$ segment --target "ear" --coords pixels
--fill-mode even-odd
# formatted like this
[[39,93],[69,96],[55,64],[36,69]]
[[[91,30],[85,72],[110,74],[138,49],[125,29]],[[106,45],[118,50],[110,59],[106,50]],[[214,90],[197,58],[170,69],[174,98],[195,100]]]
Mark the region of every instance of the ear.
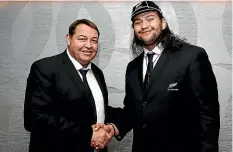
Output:
[[167,22],[165,18],[163,18],[162,21],[162,30],[164,30],[167,26]]
[[70,45],[71,37],[69,34],[66,34],[66,39],[68,47]]

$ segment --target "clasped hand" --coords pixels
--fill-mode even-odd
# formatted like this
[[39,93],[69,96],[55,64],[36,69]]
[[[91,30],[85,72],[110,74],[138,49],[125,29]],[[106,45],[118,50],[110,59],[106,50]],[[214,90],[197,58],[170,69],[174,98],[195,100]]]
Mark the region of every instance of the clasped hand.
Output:
[[90,145],[96,149],[102,149],[109,144],[111,140],[114,135],[114,129],[112,125],[107,125],[102,123],[98,123],[92,126],[93,130],[93,134],[92,136],[91,143]]

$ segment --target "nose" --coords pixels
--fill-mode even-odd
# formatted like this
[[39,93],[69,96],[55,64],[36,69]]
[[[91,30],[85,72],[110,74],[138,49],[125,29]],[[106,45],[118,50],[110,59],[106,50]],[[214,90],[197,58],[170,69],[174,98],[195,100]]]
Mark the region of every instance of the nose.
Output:
[[86,41],[85,46],[85,47],[89,49],[92,48],[92,44],[91,41]]
[[143,21],[141,25],[141,28],[144,29],[148,28],[149,26],[149,25],[147,21]]

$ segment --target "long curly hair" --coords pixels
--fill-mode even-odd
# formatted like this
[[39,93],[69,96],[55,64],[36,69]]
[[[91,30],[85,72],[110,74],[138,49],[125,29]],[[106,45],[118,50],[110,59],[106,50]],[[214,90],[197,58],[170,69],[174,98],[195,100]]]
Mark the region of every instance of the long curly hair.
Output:
[[[188,44],[187,39],[185,38],[181,38],[179,35],[175,34],[174,33],[169,27],[167,23],[166,29],[165,27],[164,31],[163,29],[157,41],[158,44],[161,43],[160,47],[164,48],[162,49],[173,50],[178,50],[181,46],[182,48],[183,44]],[[142,40],[138,39],[134,32],[134,35],[131,46],[132,52],[134,56],[138,56],[141,52],[142,54],[143,49],[142,49],[144,44]],[[163,15],[158,12],[157,13],[160,19],[162,19],[164,18]],[[133,22],[132,24],[132,29],[133,27]],[[177,48],[175,49],[170,49],[172,48]]]

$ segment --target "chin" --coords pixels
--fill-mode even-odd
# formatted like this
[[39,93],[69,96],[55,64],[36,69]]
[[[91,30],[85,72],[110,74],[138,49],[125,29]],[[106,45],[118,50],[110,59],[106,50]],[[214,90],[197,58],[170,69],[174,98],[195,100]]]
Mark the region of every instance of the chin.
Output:
[[144,41],[144,44],[147,45],[151,45],[154,41]]

